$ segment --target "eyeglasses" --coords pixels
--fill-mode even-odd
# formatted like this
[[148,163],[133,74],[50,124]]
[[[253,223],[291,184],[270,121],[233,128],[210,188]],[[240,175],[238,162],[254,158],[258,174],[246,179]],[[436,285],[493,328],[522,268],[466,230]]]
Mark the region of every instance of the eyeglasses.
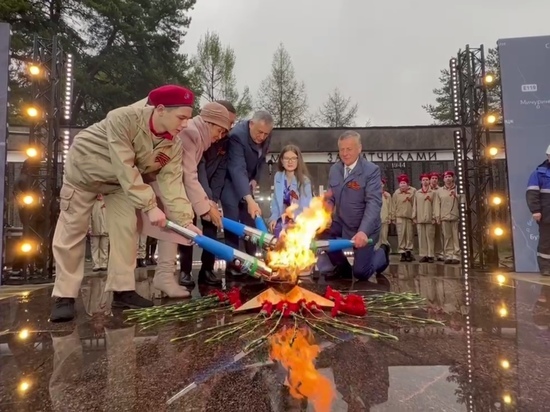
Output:
[[298,159],[298,157],[292,157],[288,158],[284,157],[281,159],[285,162],[296,162]]

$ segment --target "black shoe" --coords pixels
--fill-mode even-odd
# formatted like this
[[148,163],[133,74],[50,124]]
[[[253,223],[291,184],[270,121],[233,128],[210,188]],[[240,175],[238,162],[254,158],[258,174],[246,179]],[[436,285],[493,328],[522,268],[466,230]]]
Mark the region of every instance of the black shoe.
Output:
[[389,263],[390,257],[390,249],[389,245],[385,244],[381,244],[383,245],[380,245],[380,249],[384,250],[385,255],[386,257],[386,259]]
[[427,262],[430,263],[434,263],[434,258],[432,257],[428,257]]
[[200,284],[204,284],[212,286],[218,286],[222,284],[222,280],[218,278],[214,272],[210,270],[200,270],[199,272],[198,279],[198,283]]
[[400,261],[402,262],[406,262],[407,260],[407,258],[406,253],[401,253],[401,256]]
[[91,270],[93,271],[91,272],[98,272],[102,270],[99,268],[95,268]]
[[454,258],[451,262],[451,264],[458,264],[461,262],[459,260],[455,259]]
[[427,257],[422,257],[419,261],[419,263],[425,263],[429,261],[429,258]]
[[98,270],[106,272],[108,270],[107,267],[103,267]]
[[148,266],[156,266],[157,264],[157,262],[155,258],[154,257],[147,259],[147,262],[146,262]]
[[195,287],[195,283],[192,277],[192,274],[181,271],[179,277],[179,284],[182,286],[189,288],[193,288]]
[[123,291],[121,292],[113,292],[113,296],[112,307],[130,309],[136,309],[150,307],[154,306],[153,302],[144,298],[134,291]]
[[442,257],[437,257],[437,261],[443,262],[444,260],[444,258]]
[[332,272],[325,272],[324,274],[325,280],[329,281],[333,280],[342,279],[353,279],[353,273],[351,265],[348,263],[349,264],[344,264],[336,267]]
[[61,298],[57,297],[55,301],[50,317],[50,322],[67,322],[73,320],[75,316],[75,307],[74,309],[75,299],[73,298]]
[[444,264],[451,264],[454,262],[450,259],[446,259],[444,262]]
[[411,262],[416,260],[412,254],[412,252],[411,251],[407,251],[406,254],[406,258],[408,262]]
[[136,262],[136,267],[147,267],[147,265],[145,261],[145,259],[137,259]]

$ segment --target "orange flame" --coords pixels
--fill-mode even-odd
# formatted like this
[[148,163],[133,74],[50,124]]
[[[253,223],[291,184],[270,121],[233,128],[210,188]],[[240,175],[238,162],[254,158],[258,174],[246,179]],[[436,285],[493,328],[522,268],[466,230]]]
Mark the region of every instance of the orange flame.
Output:
[[320,352],[319,346],[314,344],[314,340],[313,335],[310,330],[306,328],[302,329],[286,328],[275,334],[269,338],[270,348],[270,356],[272,360],[280,362],[284,368],[288,371],[287,381],[290,388],[290,393],[294,398],[299,399],[307,398],[312,404],[316,412],[326,412],[330,411],[332,402],[335,397],[335,393],[331,381],[315,369],[314,361]]
[[[312,199],[308,208],[306,208],[295,218],[293,223],[282,232],[274,250],[268,252],[266,261],[270,268],[277,272],[279,279],[296,282],[299,274],[304,271],[309,270],[315,265],[317,259],[314,252],[311,249],[311,244],[317,234],[323,231],[330,225],[331,219],[331,212],[322,195]],[[293,213],[297,206],[293,205],[286,210],[285,215],[292,217]]]

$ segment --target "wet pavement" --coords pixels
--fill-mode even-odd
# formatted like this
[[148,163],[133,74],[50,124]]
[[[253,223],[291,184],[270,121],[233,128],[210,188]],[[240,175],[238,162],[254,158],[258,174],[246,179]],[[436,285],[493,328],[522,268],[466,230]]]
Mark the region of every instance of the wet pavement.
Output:
[[[207,321],[184,325],[171,325],[143,331],[137,326],[124,323],[124,315],[110,312],[110,296],[102,292],[106,280],[101,275],[87,276],[77,303],[78,317],[73,323],[49,324],[51,286],[24,290],[20,287],[14,295],[0,300],[0,411],[255,411],[313,411],[307,400],[294,400],[285,384],[286,372],[277,364],[270,363],[266,346],[233,362],[241,347],[235,338],[210,346],[199,339],[188,343],[170,342],[171,338],[217,323],[231,321],[221,316]],[[418,293],[427,299],[430,317],[444,321],[447,327],[423,326],[387,331],[400,337],[398,342],[380,341],[365,337],[351,337],[342,343],[332,343],[317,335],[317,342],[322,348],[315,366],[330,381],[336,396],[331,411],[549,411],[550,390],[548,379],[550,367],[550,284],[542,284],[532,276],[526,281],[488,273],[471,275],[466,280],[457,266],[412,263],[391,265],[387,272],[387,280],[378,284],[352,283],[348,281],[329,282],[332,287],[341,290],[374,289]],[[142,271],[137,274],[137,291],[145,297],[153,297],[151,272]],[[305,278],[301,286],[322,294],[328,284],[323,279],[313,280]],[[171,404],[167,400],[194,381],[197,386]],[[250,297],[261,291],[261,285],[243,285],[243,293]],[[197,288],[193,293],[197,297],[210,291]]]

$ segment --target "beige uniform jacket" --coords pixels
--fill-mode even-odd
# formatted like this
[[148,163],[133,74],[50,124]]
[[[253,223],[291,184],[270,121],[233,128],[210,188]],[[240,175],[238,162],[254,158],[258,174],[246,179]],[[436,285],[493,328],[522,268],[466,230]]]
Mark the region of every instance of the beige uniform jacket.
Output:
[[176,136],[173,140],[159,138],[153,135],[149,127],[149,121],[154,109],[152,106],[146,106],[146,98],[132,105],[119,108],[108,113],[105,119],[81,131],[75,137],[68,154],[65,166],[65,178],[72,184],[84,190],[108,194],[122,188],[135,208],[147,211],[157,206],[156,196],[151,187],[143,181],[142,174],[154,176],[160,188],[161,200],[168,218],[181,225],[186,225],[192,221],[193,213],[183,185],[182,154],[182,140]]
[[403,218],[412,219],[413,206],[416,189],[410,186],[406,191],[402,191],[401,189],[397,189],[394,193],[392,197],[392,220],[399,218]]
[[459,220],[460,195],[457,194],[457,190],[456,185],[449,189],[445,186],[438,189],[438,196],[440,203],[440,216],[441,221],[455,221]]
[[415,194],[413,208],[413,220],[414,218],[418,224],[433,224],[439,214],[439,203],[437,197],[437,192],[429,188],[425,193],[422,189],[418,189]]
[[193,209],[198,216],[202,216],[210,211],[210,202],[207,194],[200,183],[198,177],[198,165],[204,153],[212,144],[211,132],[209,127],[200,116],[195,116],[188,124],[187,128],[183,129],[179,135],[183,143],[183,152],[182,156],[183,166],[183,180],[186,192],[192,205]]
[[383,223],[390,223],[391,217],[391,205],[392,201],[390,192],[384,191],[382,195],[381,219],[382,224]]

